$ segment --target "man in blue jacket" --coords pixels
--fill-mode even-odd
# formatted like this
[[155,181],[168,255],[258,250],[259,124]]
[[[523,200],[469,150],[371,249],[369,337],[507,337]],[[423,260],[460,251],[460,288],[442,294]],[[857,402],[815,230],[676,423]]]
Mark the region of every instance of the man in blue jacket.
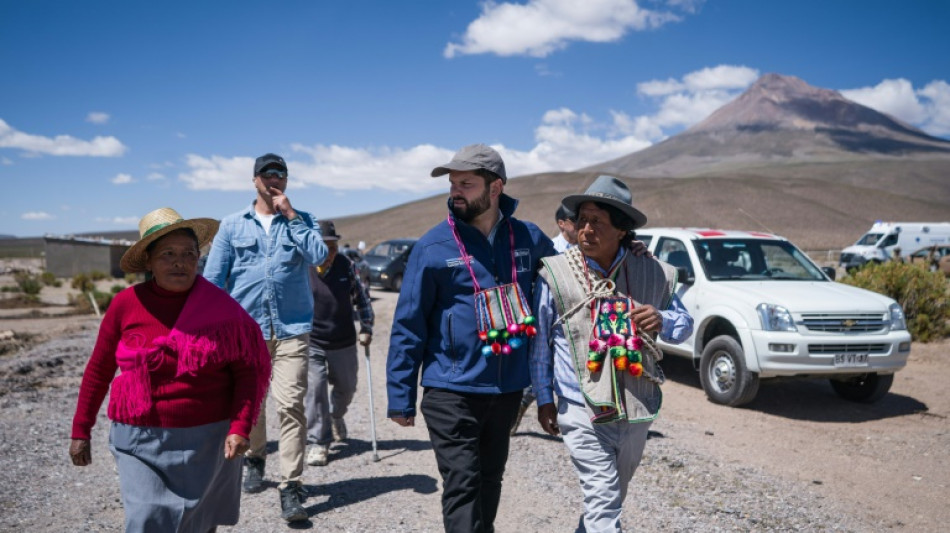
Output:
[[[309,335],[312,327],[313,299],[309,284],[309,267],[322,263],[327,255],[327,248],[311,215],[294,208],[285,194],[288,176],[287,167],[283,158],[274,154],[266,154],[256,159],[253,180],[258,197],[249,207],[223,218],[214,240],[204,270],[205,278],[228,291],[260,325],[272,357],[271,394],[276,404],[280,427],[279,455],[281,478],[279,487],[282,517],[289,522],[305,520],[308,516],[301,504],[303,498],[302,479],[307,423],[304,406],[307,383]],[[253,493],[264,491],[266,432],[265,408],[250,434],[250,448],[245,457],[244,492]]]
[[394,316],[387,367],[388,417],[401,426],[414,426],[420,368],[423,391],[421,406],[443,483],[442,508],[446,532],[491,532],[500,497],[502,480],[509,447],[509,431],[517,414],[523,389],[530,383],[526,342],[509,340],[501,352],[502,343],[483,340],[487,332],[477,324],[475,292],[515,283],[529,303],[540,258],[555,254],[552,242],[536,225],[512,218],[518,201],[502,193],[507,177],[501,156],[489,146],[479,144],[463,147],[449,163],[432,170],[433,177],[449,174],[448,218],[427,232],[412,249]]

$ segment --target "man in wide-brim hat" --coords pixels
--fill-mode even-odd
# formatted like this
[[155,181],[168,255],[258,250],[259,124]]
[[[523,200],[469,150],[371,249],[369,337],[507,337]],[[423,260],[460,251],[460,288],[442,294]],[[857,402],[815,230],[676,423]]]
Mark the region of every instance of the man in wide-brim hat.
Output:
[[[648,218],[633,205],[631,192],[621,180],[611,176],[599,176],[583,194],[566,196],[562,205],[575,213],[578,245],[557,256],[545,258],[535,292],[538,337],[532,345],[530,356],[532,383],[538,398],[538,420],[547,434],[562,435],[580,479],[584,496],[583,524],[587,531],[621,531],[620,513],[629,482],[642,457],[648,431],[660,408],[662,373],[656,363],[661,356],[653,342],[658,334],[665,342],[680,343],[692,334],[693,321],[675,294],[676,269],[648,255],[637,256],[629,247],[635,235],[632,231],[646,224]],[[555,407],[554,392],[560,399]]]

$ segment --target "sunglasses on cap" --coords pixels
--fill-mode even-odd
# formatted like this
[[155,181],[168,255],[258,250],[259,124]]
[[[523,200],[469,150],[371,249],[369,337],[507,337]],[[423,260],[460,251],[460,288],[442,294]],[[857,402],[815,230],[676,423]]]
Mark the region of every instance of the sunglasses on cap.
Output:
[[286,171],[278,169],[271,168],[263,171],[258,175],[264,178],[270,178],[287,179],[288,175]]

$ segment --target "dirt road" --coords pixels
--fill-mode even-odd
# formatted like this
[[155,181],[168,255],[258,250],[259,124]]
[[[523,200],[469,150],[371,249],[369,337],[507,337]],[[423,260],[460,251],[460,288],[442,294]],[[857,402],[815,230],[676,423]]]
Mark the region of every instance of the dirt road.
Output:
[[[950,381],[950,343],[915,344],[908,367],[897,374],[891,393],[874,405],[855,404],[837,398],[826,381],[764,382],[754,403],[736,410],[707,402],[693,370],[684,360],[670,357],[662,362],[667,378],[664,406],[632,488],[638,493],[625,504],[625,523],[633,531],[786,530],[905,531],[945,531],[950,518],[950,397],[945,390]],[[96,334],[94,317],[0,319],[0,331],[32,331],[34,342],[50,336],[50,341],[0,356],[0,531],[113,531],[121,528],[122,516],[116,477],[106,443],[108,423],[103,409],[94,432],[94,464],[84,469],[72,467],[67,459],[68,431],[82,369]],[[439,531],[439,479],[423,423],[415,428],[400,428],[385,419],[385,351],[396,294],[374,291],[378,325],[372,360],[380,462],[371,462],[365,369],[361,360],[360,387],[348,418],[351,442],[334,448],[329,466],[305,471],[313,527],[333,531]],[[579,511],[580,493],[563,444],[541,432],[531,410],[514,440],[497,525],[499,531],[572,531]],[[267,491],[243,500],[241,523],[228,531],[281,531],[287,528],[278,518],[276,491]],[[269,479],[276,478],[277,457],[267,465]],[[277,427],[268,429],[273,442]]]

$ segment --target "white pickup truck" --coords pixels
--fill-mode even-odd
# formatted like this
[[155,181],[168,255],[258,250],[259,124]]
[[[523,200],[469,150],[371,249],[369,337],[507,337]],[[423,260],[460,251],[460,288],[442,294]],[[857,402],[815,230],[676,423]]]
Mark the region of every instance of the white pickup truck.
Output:
[[755,399],[761,379],[781,377],[827,378],[837,395],[853,401],[874,402],[889,391],[894,373],[904,367],[911,349],[911,338],[905,324],[903,310],[894,300],[883,295],[835,282],[833,268],[820,268],[788,240],[769,233],[688,228],[644,228],[636,233],[656,257],[682,271],[676,292],[694,319],[694,334],[681,345],[660,344],[664,352],[690,357],[699,371],[702,385],[711,402],[733,406],[743,405]]

